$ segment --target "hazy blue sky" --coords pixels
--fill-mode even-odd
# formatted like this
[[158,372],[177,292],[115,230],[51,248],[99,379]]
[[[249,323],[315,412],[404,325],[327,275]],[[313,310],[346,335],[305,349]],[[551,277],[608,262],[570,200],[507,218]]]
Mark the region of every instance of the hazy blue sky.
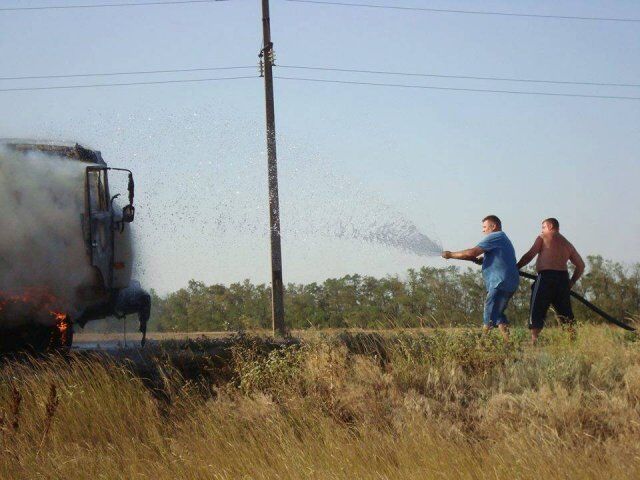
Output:
[[[640,261],[640,100],[633,101],[458,92],[312,83],[277,80],[275,94],[279,148],[285,281],[310,281],[351,272],[381,275],[442,262],[359,241],[332,238],[336,224],[351,224],[365,230],[381,216],[391,222],[402,216],[452,250],[473,246],[480,238],[480,218],[489,213],[499,214],[519,253],[531,246],[543,217],[558,216],[564,232],[580,251],[623,261]],[[101,150],[108,163],[133,169],[137,178],[139,274],[146,285],[165,291],[183,286],[190,277],[210,282],[268,279],[268,260],[263,84],[257,79],[163,85],[18,92],[0,92],[0,137],[29,137],[77,140]],[[322,6],[272,0],[272,32],[279,64],[320,66],[475,76],[493,76],[640,84],[640,23],[575,21]],[[0,12],[1,77],[255,65],[262,42],[259,0],[232,0],[221,3],[67,10]],[[562,15],[640,18],[640,1],[558,1],[352,0],[361,3]],[[277,68],[276,75],[452,87],[557,92],[640,97],[640,88],[572,86],[298,71]],[[0,81],[1,88],[253,75],[255,69],[211,72],[62,79]],[[75,4],[70,1],[2,0],[1,7]],[[77,0],[76,4],[110,3],[105,0]]]

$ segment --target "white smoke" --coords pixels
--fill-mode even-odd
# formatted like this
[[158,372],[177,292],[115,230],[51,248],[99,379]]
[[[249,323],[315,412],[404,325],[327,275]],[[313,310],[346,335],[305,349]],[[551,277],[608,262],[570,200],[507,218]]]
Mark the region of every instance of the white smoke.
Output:
[[[84,209],[84,164],[63,157],[35,152],[22,153],[0,146],[0,296],[19,295],[32,289],[48,292],[56,297],[56,307],[73,317],[77,316],[84,307],[78,296],[79,289],[84,285],[91,285],[94,273],[89,261],[83,235],[82,220]],[[9,318],[0,312],[0,321],[5,327],[19,322],[35,320],[49,323],[52,319],[46,312],[37,319]]]

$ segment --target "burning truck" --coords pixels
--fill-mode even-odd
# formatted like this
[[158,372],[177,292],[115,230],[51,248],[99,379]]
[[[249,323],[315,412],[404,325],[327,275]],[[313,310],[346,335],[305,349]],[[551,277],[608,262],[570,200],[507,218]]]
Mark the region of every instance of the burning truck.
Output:
[[137,312],[144,341],[150,310],[150,297],[132,277],[133,249],[131,226],[135,216],[133,175],[130,170],[108,166],[99,152],[80,145],[16,140],[0,140],[0,350],[6,351],[27,348],[37,351],[68,348],[72,345],[74,326],[84,327],[87,322],[112,316],[120,317]]

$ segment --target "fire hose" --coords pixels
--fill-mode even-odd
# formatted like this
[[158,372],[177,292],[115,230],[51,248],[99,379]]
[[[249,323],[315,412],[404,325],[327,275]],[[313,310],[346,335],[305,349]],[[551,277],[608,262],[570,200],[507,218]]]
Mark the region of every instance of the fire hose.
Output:
[[[609,322],[629,331],[635,331],[635,328],[619,320],[605,312],[590,302],[582,296],[572,290],[570,291],[570,295],[581,303],[600,316]],[[526,272],[519,271],[519,275],[524,278],[536,281],[537,276]]]

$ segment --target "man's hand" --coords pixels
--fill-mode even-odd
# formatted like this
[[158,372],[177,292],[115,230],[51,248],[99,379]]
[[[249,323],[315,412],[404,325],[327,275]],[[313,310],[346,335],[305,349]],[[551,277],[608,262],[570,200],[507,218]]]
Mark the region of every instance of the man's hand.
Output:
[[483,257],[478,257],[472,260],[474,264],[481,265],[483,264]]
[[473,248],[465,250],[453,252],[449,251],[442,251],[441,257],[447,259],[455,259],[471,261],[476,261],[477,257],[483,254],[485,252],[479,247],[473,247]]

